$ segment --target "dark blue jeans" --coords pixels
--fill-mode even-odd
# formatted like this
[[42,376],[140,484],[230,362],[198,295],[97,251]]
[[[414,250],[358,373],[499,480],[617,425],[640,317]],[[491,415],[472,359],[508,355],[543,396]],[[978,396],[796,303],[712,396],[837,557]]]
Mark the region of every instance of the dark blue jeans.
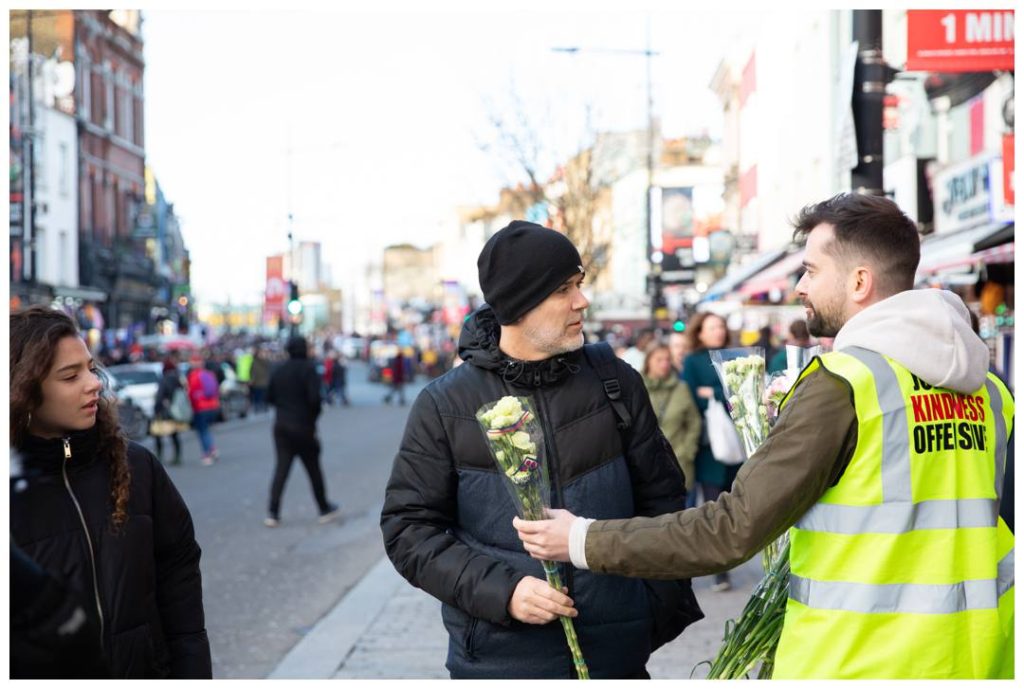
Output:
[[217,414],[217,409],[194,413],[193,420],[195,429],[198,435],[204,457],[210,455],[215,449],[213,436],[210,427]]

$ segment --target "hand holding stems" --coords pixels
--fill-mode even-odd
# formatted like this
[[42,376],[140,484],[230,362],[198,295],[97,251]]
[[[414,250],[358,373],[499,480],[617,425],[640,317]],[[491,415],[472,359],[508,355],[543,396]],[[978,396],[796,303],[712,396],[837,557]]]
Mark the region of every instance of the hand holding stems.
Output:
[[546,581],[530,576],[526,576],[518,582],[508,605],[508,612],[516,620],[530,624],[545,624],[555,620],[560,616],[577,617],[578,611],[573,607],[574,601],[566,595],[567,590],[564,586],[561,592],[557,591]]
[[569,535],[572,524],[577,517],[567,510],[561,509],[548,509],[544,511],[550,519],[540,520],[524,520],[517,517],[513,519],[513,525],[516,529],[526,551],[535,559],[564,562],[569,562]]

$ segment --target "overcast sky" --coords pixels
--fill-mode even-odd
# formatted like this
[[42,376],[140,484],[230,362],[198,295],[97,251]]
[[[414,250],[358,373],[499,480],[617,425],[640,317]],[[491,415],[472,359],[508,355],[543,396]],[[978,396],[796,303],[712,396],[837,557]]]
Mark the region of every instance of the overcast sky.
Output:
[[712,13],[620,11],[410,12],[232,11],[149,11],[144,13],[147,160],[178,213],[193,261],[193,289],[203,301],[259,302],[263,286],[266,255],[287,250],[287,216],[291,208],[296,240],[319,240],[339,285],[390,243],[432,244],[442,223],[451,222],[456,206],[496,202],[499,187],[517,177],[496,156],[483,153],[478,144],[494,136],[487,117],[489,109],[511,111],[514,93],[522,101],[547,150],[562,156],[584,139],[584,107],[592,106],[596,128],[624,130],[647,126],[644,57],[596,52],[567,55],[551,51],[556,45],[640,51],[646,47],[648,23],[651,35],[654,108],[666,136],[721,132],[721,110],[707,86],[721,58],[743,30],[757,25],[759,15],[749,10]]

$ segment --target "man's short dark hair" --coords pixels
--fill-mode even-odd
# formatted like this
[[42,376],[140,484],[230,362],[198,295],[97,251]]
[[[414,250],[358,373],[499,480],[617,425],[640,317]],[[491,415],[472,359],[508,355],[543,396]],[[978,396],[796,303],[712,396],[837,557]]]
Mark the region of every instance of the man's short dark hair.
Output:
[[804,207],[794,222],[794,240],[803,245],[812,230],[825,222],[834,228],[835,241],[830,245],[830,253],[846,266],[860,259],[866,259],[874,269],[874,276],[880,291],[888,295],[913,288],[915,275],[920,259],[920,238],[915,224],[904,214],[896,203],[886,197],[854,193],[841,193],[829,199]]

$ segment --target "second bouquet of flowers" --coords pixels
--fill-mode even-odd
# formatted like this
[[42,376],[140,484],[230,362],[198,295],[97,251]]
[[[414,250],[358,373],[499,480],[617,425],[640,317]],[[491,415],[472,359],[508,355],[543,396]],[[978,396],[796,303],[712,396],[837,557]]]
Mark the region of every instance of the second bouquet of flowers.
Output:
[[[550,506],[550,488],[547,465],[544,459],[543,434],[537,422],[534,408],[530,397],[506,396],[497,401],[484,404],[475,415],[485,434],[489,450],[501,473],[520,517],[527,520],[546,519],[544,509]],[[589,679],[589,673],[571,618],[559,617],[572,655],[577,675],[580,679]],[[562,591],[563,583],[556,563],[546,560],[542,563],[548,583],[557,590]]]

